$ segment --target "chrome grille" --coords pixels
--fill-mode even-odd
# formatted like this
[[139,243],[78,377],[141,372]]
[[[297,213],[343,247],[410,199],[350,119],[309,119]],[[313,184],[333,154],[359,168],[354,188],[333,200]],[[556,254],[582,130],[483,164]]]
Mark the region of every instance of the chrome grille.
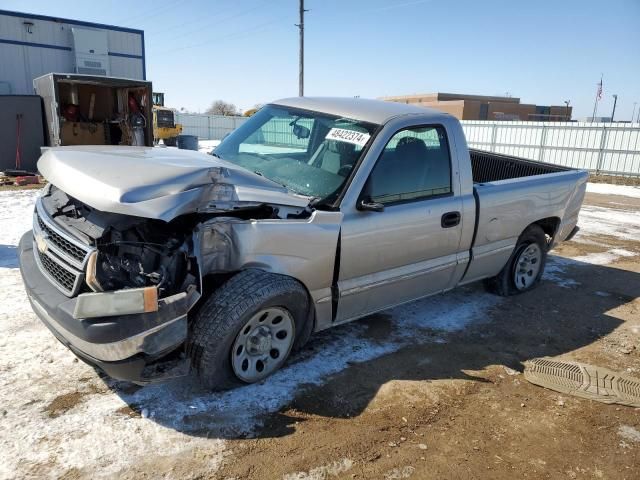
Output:
[[84,270],[90,254],[94,251],[93,247],[80,241],[64,231],[45,211],[40,198],[36,204],[33,226],[34,242],[33,248],[36,262],[44,275],[60,290],[66,295],[71,297],[77,294],[84,279]]
[[57,263],[47,255],[42,253],[38,250],[36,250],[36,254],[38,255],[39,263],[42,267],[56,283],[63,287],[66,292],[73,292],[78,276]]
[[76,246],[58,234],[46,225],[37,213],[36,214],[38,224],[43,233],[45,233],[51,242],[58,248],[79,262],[83,262],[84,258],[88,252]]

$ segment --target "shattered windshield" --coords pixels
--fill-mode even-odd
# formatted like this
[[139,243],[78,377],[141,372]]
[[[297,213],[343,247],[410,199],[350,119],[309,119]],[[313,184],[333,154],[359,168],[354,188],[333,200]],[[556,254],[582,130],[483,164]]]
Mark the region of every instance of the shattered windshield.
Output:
[[246,122],[222,141],[213,154],[278,183],[296,193],[320,199],[328,199],[338,193],[357,162],[365,147],[373,135],[376,125],[320,113],[272,105],[268,105],[255,114]]

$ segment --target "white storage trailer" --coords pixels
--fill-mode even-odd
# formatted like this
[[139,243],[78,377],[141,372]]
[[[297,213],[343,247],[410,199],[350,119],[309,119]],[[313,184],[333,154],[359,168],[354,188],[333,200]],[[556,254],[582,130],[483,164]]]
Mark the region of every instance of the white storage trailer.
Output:
[[52,72],[107,76],[140,80],[146,80],[145,63],[144,31],[135,29],[11,11],[0,10],[0,95],[24,95],[33,94],[33,79]]
[[34,80],[35,93],[43,99],[48,146],[88,145],[120,145],[153,146],[152,82],[146,81],[87,75],[50,73]]

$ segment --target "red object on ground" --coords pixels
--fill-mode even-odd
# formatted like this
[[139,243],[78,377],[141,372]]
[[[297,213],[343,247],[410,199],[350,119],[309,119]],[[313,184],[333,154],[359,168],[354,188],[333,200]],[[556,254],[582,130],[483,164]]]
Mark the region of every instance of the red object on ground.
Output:
[[21,176],[15,178],[14,183],[17,186],[22,186],[30,184],[38,184],[40,183],[39,178],[38,176]]

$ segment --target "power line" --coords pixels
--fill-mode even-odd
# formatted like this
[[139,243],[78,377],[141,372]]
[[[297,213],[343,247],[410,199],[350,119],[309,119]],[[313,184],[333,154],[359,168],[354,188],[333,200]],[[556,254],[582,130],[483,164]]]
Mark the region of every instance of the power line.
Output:
[[183,29],[189,25],[196,24],[203,22],[209,22],[219,16],[226,13],[234,10],[235,5],[230,8],[222,9],[217,11],[212,15],[199,16],[194,20],[184,22],[166,27],[162,27],[149,30],[145,30],[145,34],[151,37],[153,37],[163,33],[163,36],[166,32],[173,31],[177,29]]
[[219,36],[213,39],[198,43],[180,47],[162,52],[164,54],[168,54],[173,53],[187,49],[200,47],[212,43],[217,42],[223,39],[234,38],[240,37],[244,34],[252,34],[262,30],[266,27],[283,20],[281,19],[284,17],[280,17],[267,22],[261,24],[255,25],[249,28],[235,32],[232,32],[226,35]]
[[[135,26],[137,21],[141,20],[146,21],[170,10],[183,4],[187,0],[172,0],[154,10],[152,9],[150,14],[148,8],[139,14],[131,16],[132,15],[128,16],[120,22],[115,23],[118,25],[129,26]],[[135,17],[135,21],[133,20]]]
[[399,8],[411,6],[430,2],[433,0],[414,0],[416,1],[412,1],[400,4],[393,5],[370,10],[374,12],[379,11],[385,11],[394,9]]
[[[175,36],[170,37],[162,39],[163,43],[172,42],[176,40],[188,37],[203,30],[211,28],[227,22],[230,20],[243,16],[256,10],[256,6],[255,5],[250,8],[241,11],[214,22],[209,23],[201,27],[196,28]],[[259,3],[265,2],[262,0]]]

